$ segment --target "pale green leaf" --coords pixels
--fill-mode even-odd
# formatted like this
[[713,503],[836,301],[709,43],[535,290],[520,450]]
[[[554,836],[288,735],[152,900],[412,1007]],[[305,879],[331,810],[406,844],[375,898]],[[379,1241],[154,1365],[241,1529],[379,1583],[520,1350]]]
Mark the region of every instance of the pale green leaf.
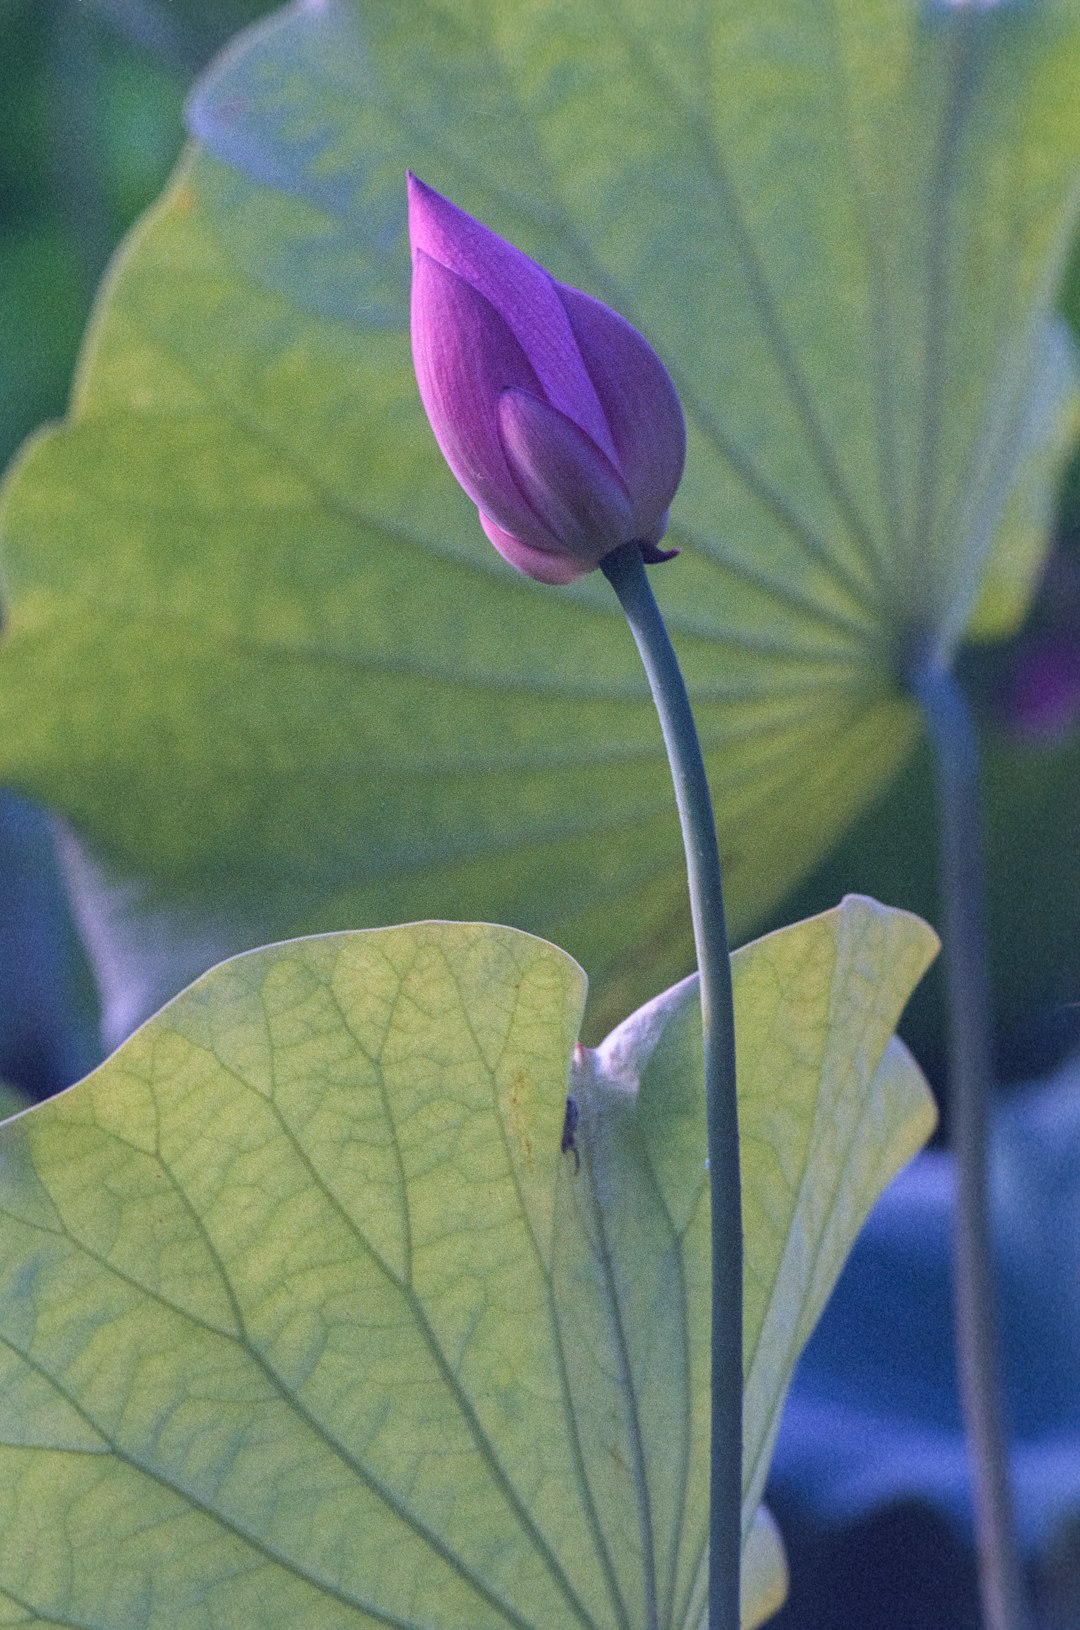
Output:
[[[1012,487],[982,570],[979,597],[967,631],[972,639],[998,639],[1016,632],[1028,608],[1033,586],[1044,561],[1063,458],[1075,443],[1079,426],[1076,346],[1063,321],[1050,326],[1041,337],[1046,357],[1039,371],[1040,384],[1029,400],[1027,421],[1016,428],[1024,452],[1020,477]],[[991,529],[997,512],[991,494],[984,525]]]
[[[554,947],[509,929],[434,923],[286,943],[220,965],[140,1030],[91,1077],[0,1130],[0,1597],[11,1622],[198,1630],[209,1624],[474,1630],[489,1626],[696,1630],[702,1615],[707,1509],[709,1231],[696,983],[689,980],[629,1020],[595,1053],[573,1047],[585,992],[581,969]],[[775,1418],[792,1363],[869,1204],[930,1126],[928,1094],[906,1054],[882,1054],[898,1011],[934,944],[925,925],[861,900],[749,947],[736,956],[747,1241],[747,1623],[782,1590],[782,1554],[756,1517]],[[560,1150],[571,1056],[577,1149]]]
[[[215,958],[264,938],[435,915],[507,920],[565,943],[591,971],[595,1032],[692,965],[681,856],[658,731],[633,647],[601,579],[555,593],[522,580],[494,554],[439,458],[415,393],[407,344],[404,173],[407,164],[569,280],[615,305],[648,334],[675,375],[689,420],[689,466],[671,521],[681,560],[654,573],[696,701],[713,786],[737,936],[807,868],[905,757],[917,727],[896,672],[924,642],[951,649],[983,594],[983,628],[1015,622],[1035,569],[1066,375],[1042,342],[1055,276],[1073,216],[1080,137],[1080,8],[1074,0],[965,6],[910,0],[806,6],[801,0],[492,0],[307,0],[241,41],[200,89],[193,118],[201,140],[159,209],[132,238],[102,296],[67,424],[30,447],[9,485],[3,546],[9,602],[0,667],[0,774],[64,812],[89,851],[75,863],[100,973],[128,1004],[111,1013],[113,1034]],[[1010,490],[1013,506],[986,585],[987,558]]]
[[[937,941],[922,920],[852,896],[834,911],[757,940],[733,957],[737,1030],[745,1253],[744,1535],[758,1510],[789,1376],[870,1206],[895,1170],[924,1142],[933,1125],[933,1105],[910,1054],[892,1035],[901,1006],[934,953]],[[685,1263],[697,1262],[700,1278],[687,1281],[690,1301],[708,1296],[707,1179],[699,1158],[705,1142],[700,1019],[695,975],[632,1015],[591,1056],[609,1087],[612,1122],[627,1090],[641,1084],[632,1120],[673,1233],[684,1240]],[[610,1233],[613,1254],[632,1263],[639,1248],[641,1205],[627,1201]],[[703,1328],[698,1356],[702,1378],[696,1429],[702,1441],[692,1461],[703,1479],[689,1505],[704,1499],[707,1337]],[[586,1097],[581,1119],[586,1141],[589,1128]],[[622,1190],[612,1176],[613,1204]],[[697,1156],[696,1185],[687,1181]],[[701,1230],[698,1254],[688,1254]],[[660,1364],[656,1338],[650,1354]]]
[[[758,1510],[743,1550],[741,1588],[742,1630],[753,1630],[776,1612],[782,1605],[787,1592],[787,1566],[781,1537],[771,1513],[763,1504]],[[700,1629],[707,1630],[707,1612]]]

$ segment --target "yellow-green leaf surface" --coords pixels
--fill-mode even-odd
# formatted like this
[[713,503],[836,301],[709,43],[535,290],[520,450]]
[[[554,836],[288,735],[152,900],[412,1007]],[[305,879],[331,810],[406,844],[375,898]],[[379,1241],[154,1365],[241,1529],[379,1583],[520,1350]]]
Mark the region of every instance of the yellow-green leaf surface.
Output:
[[[580,968],[557,948],[510,929],[433,923],[284,943],[217,967],[144,1027],[90,1078],[0,1130],[0,1604],[5,1622],[194,1630],[211,1624],[469,1630],[504,1626],[698,1630],[702,1615],[707,1508],[709,1227],[696,982],[689,980],[625,1022],[595,1053],[574,1046],[586,987]],[[900,1008],[934,947],[920,921],[853,898],[836,911],[754,944],[736,955],[747,1244],[746,1624],[759,1621],[783,1592],[782,1551],[758,1504],[777,1413],[794,1358],[875,1195],[930,1129],[930,1099],[911,1059],[886,1047]],[[579,1111],[572,1147],[562,1150],[568,1078]]]
[[[766,1506],[760,1505],[743,1547],[741,1581],[741,1608],[742,1630],[753,1630],[779,1610],[785,1600],[788,1584],[787,1565],[782,1540],[774,1519]],[[707,1630],[708,1615],[707,1608],[700,1629]]]
[[30,446],[9,483],[3,539],[7,626],[0,654],[0,775],[67,815],[83,846],[74,864],[101,979],[113,996],[113,1035],[222,955],[284,935],[441,915],[509,921],[565,944],[591,972],[593,1035],[692,964],[678,835],[658,730],[633,646],[602,579],[554,592],[525,581],[494,554],[439,457],[415,394],[406,333],[405,166],[643,328],[674,373],[689,422],[689,463],[670,531],[683,556],[654,574],[696,703],[714,789],[736,936],[807,868],[907,753],[916,726],[894,671],[922,641],[950,649],[979,602],[985,630],[1015,624],[1040,556],[1043,511],[1072,382],[1071,359],[1046,329],[1056,270],[1072,219],[1080,137],[1080,5],[1074,0],[987,4],[584,0],[307,0],[239,41],[195,95],[196,146],[161,205],[134,235],[102,294],[67,423]]

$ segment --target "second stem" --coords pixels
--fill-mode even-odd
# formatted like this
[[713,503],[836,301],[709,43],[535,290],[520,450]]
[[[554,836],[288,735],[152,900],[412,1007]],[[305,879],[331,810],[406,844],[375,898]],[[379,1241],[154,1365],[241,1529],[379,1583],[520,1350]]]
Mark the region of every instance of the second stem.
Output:
[[923,711],[935,759],[938,788],[944,959],[949,1017],[951,1140],[957,1168],[954,1295],[959,1388],[973,1461],[981,1597],[986,1630],[1026,1630],[1029,1624],[1011,1495],[995,1304],[995,1277],[990,1216],[988,1104],[992,1072],[990,985],[987,956],[978,743],[964,694],[948,668],[930,659],[914,672],[911,688]]

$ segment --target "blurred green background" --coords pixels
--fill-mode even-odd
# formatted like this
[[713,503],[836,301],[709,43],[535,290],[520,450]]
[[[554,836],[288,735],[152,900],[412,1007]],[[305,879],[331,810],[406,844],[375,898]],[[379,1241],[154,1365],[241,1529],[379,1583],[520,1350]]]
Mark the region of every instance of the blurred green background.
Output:
[[[27,434],[64,412],[81,339],[102,274],[117,243],[163,186],[184,143],[183,104],[194,77],[238,29],[277,8],[254,0],[0,0],[0,469],[5,468]],[[0,788],[0,1080],[33,1099],[49,1095],[84,1074],[100,1057],[94,984],[71,923],[43,815]]]
[[[27,434],[63,412],[80,340],[100,277],[125,230],[160,191],[184,142],[183,104],[193,77],[238,29],[277,8],[253,0],[0,0],[0,462],[5,466]],[[993,948],[1000,1065],[1005,1080],[1042,1074],[1080,1041],[1080,632],[1080,460],[1074,459],[1063,485],[1051,561],[1035,607],[1022,634],[1007,646],[968,654],[963,672],[979,711],[986,750]],[[4,927],[15,986],[33,970],[33,989],[0,995],[0,1071],[37,1096],[57,1088],[93,1061],[93,1003],[54,880],[37,881],[45,895],[25,891],[27,824],[36,818],[20,805],[0,834],[0,857],[8,873]],[[925,753],[917,755],[882,803],[862,817],[840,847],[777,913],[777,922],[825,908],[847,890],[863,890],[936,919],[932,790]],[[943,1095],[940,975],[931,975],[908,1012],[904,1032]],[[1076,333],[1080,324],[1080,256],[1074,255],[1061,304]],[[11,944],[24,934],[34,900],[51,925],[26,952]],[[34,866],[40,874],[47,846],[39,836]]]
[[22,438],[43,421],[63,413],[73,366],[96,286],[112,251],[126,229],[162,188],[184,140],[183,103],[192,78],[236,30],[276,8],[247,0],[0,0],[0,457],[6,465]]

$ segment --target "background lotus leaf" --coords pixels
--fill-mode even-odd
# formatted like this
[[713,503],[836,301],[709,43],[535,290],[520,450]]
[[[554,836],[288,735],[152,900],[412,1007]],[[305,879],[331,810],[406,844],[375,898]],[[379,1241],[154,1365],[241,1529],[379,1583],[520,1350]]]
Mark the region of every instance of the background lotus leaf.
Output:
[[802,874],[907,754],[916,728],[896,670],[923,639],[951,649],[980,601],[984,629],[1015,623],[1039,558],[1040,521],[1072,387],[1067,345],[1046,320],[1075,202],[1080,14],[1071,2],[963,7],[896,0],[858,9],[756,0],[753,8],[616,5],[317,0],[245,35],[203,83],[191,107],[197,147],[120,258],[99,302],[67,424],[29,446],[8,486],[3,542],[8,619],[0,659],[0,775],[63,813],[76,834],[69,857],[115,1040],[193,974],[231,950],[289,933],[440,915],[503,919],[558,939],[591,971],[594,1034],[691,964],[678,838],[658,733],[631,643],[601,580],[556,593],[523,581],[495,557],[440,460],[418,404],[407,351],[403,173],[407,164],[569,280],[616,305],[648,334],[676,376],[689,422],[690,466],[671,521],[681,560],[655,574],[697,705],[714,787],[737,935]]

